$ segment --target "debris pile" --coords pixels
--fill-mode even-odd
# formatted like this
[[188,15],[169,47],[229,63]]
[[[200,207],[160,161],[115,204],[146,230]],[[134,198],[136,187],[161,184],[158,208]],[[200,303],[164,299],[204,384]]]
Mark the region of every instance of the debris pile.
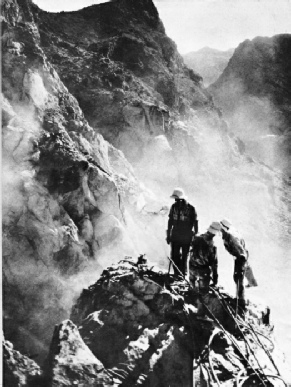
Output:
[[273,327],[263,324],[264,311],[256,312],[259,317],[254,318],[256,307],[249,303],[244,320],[235,313],[235,300],[218,288],[212,288],[208,294],[201,296],[190,289],[187,280],[181,280],[165,272],[156,270],[146,261],[144,256],[140,256],[136,264],[130,256],[107,268],[96,283],[83,291],[72,311],[71,318],[77,325],[85,342],[97,358],[107,367],[107,371],[114,376],[115,383],[125,386],[133,385],[154,386],[190,386],[194,377],[196,385],[215,382],[222,386],[236,385],[237,381],[244,381],[250,377],[256,381],[257,385],[270,385],[264,374],[272,375],[279,380],[278,370],[272,358],[273,345],[269,337]]

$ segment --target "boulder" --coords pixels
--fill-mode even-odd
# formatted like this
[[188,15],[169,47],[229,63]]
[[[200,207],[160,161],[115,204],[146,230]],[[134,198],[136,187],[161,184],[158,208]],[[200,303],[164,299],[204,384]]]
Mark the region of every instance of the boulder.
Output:
[[26,386],[33,386],[40,385],[43,381],[42,376],[42,372],[39,366],[31,359],[13,348],[13,344],[3,338],[3,350],[2,354],[3,358],[3,382],[5,386],[19,386],[17,387]]
[[112,380],[105,371],[103,365],[92,353],[83,341],[79,333],[77,327],[69,320],[67,320],[55,328],[48,358],[48,367],[46,376],[49,381],[48,385],[58,387],[78,385],[97,385],[108,386],[112,385]]

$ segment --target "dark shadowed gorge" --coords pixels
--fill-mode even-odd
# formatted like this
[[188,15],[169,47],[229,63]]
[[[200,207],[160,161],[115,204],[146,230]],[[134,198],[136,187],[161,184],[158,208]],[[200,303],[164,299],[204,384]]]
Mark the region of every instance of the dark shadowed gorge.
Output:
[[187,66],[202,75],[205,86],[207,86],[215,82],[219,77],[227,66],[228,62],[233,55],[234,49],[230,49],[226,51],[219,50],[208,47],[205,47],[197,51],[193,51],[183,55],[183,58]]

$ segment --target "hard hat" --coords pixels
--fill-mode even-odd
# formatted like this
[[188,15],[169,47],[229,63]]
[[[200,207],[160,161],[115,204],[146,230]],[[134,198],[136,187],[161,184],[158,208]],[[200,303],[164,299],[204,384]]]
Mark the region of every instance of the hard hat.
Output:
[[182,188],[175,188],[172,195],[170,196],[171,198],[186,199],[185,193],[184,192]]
[[221,224],[218,222],[212,222],[207,231],[207,232],[212,234],[214,235],[218,235],[221,230]]
[[232,223],[227,219],[222,219],[224,220],[220,221],[220,223],[223,229],[226,230],[227,230],[231,227]]

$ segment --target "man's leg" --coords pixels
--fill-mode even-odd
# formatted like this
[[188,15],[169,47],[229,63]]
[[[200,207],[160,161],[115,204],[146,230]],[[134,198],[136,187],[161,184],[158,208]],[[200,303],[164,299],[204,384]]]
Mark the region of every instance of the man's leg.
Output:
[[[172,247],[172,259],[176,266],[180,269],[180,249],[181,245],[180,244],[176,242],[173,242],[171,243]],[[174,268],[174,275],[177,276],[179,275],[179,273],[175,266],[173,264]]]
[[203,294],[208,294],[209,290],[210,278],[210,270],[208,269],[201,269],[200,272],[200,293]]
[[244,311],[245,307],[245,298],[244,277],[246,261],[246,260],[240,258],[236,258],[235,262],[234,273],[234,280],[237,286],[237,290],[238,306],[240,306]]
[[187,263],[188,255],[190,248],[190,244],[183,244],[182,247],[182,258],[180,266],[180,269],[183,275],[186,276],[187,274]]

